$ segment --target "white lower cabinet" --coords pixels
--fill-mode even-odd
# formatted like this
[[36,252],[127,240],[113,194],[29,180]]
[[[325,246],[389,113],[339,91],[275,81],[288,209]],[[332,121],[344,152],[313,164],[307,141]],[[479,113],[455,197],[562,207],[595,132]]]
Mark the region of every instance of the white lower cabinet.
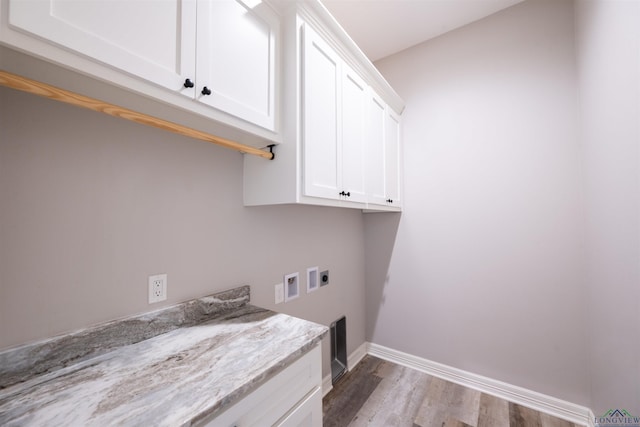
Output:
[[321,352],[321,343],[317,346],[243,399],[213,419],[205,420],[198,425],[209,427],[247,427],[251,426],[260,427],[271,426],[294,427],[322,427]]
[[318,427],[322,426],[322,390],[319,388],[311,394],[294,410],[285,417],[281,422],[277,423],[277,427]]

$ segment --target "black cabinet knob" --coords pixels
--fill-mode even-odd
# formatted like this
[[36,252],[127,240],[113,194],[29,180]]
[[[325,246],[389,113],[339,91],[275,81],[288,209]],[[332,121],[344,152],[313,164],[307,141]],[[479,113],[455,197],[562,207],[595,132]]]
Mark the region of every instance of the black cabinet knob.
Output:
[[183,84],[185,88],[190,88],[194,87],[194,84],[188,77]]
[[350,197],[350,192],[341,191],[340,193],[337,194],[344,196],[349,197]]
[[393,203],[393,201],[394,200],[390,199],[385,200],[389,203]]
[[205,86],[204,86],[201,92],[203,96],[204,95],[211,95],[211,93],[212,93],[210,89]]

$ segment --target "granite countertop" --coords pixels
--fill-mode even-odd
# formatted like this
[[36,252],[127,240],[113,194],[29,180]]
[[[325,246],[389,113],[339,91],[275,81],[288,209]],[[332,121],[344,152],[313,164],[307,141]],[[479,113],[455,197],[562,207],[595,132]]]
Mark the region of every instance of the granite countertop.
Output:
[[311,349],[327,334],[327,327],[250,305],[248,286],[174,306],[155,312],[112,322],[74,333],[0,353],[0,426],[15,426],[80,425],[87,426],[125,425],[188,426],[222,412]]

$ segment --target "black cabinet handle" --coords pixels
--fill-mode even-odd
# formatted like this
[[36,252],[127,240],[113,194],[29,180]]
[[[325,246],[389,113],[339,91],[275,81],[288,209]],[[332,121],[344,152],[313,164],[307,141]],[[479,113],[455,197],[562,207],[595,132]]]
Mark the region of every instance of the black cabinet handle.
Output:
[[337,194],[344,196],[349,197],[350,197],[350,192],[341,191],[340,193]]
[[188,77],[183,84],[185,88],[190,88],[194,87],[194,84]]
[[385,200],[389,203],[393,203],[393,201],[394,200],[390,199]]
[[203,96],[204,95],[211,95],[211,93],[212,93],[210,89],[205,86],[204,86],[201,92]]

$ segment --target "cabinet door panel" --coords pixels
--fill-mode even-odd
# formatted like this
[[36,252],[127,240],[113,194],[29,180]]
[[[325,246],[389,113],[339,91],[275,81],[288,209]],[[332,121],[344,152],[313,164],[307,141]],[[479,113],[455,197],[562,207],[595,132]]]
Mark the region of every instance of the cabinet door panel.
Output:
[[342,96],[342,190],[351,194],[346,200],[357,202],[366,202],[365,179],[365,152],[367,109],[367,85],[351,68],[343,63]]
[[238,402],[214,418],[201,421],[198,425],[206,427],[253,426],[252,427],[305,425],[311,427],[322,427],[322,397],[320,385],[322,381],[321,371],[322,367],[321,344],[317,346],[285,369]]
[[388,200],[392,201],[388,203],[399,207],[401,203],[400,196],[400,148],[400,117],[388,109],[387,113],[385,126],[386,130],[385,147],[385,178],[386,196]]
[[322,398],[321,389],[318,387],[315,391],[306,398],[293,412],[286,416],[286,418],[276,425],[279,427],[322,427]]
[[386,200],[385,177],[385,130],[386,112],[384,102],[374,93],[370,93],[368,116],[369,114],[367,145],[367,151],[368,161],[366,173],[367,177],[367,190],[369,197],[369,202],[383,205],[387,204]]
[[131,74],[173,90],[179,90],[189,96],[193,96],[193,89],[183,88],[185,78],[195,79],[195,31],[196,7],[195,0],[165,0],[151,3],[145,0],[130,0],[126,1],[106,0],[81,1],[77,0],[41,0],[37,1],[9,0],[9,22],[12,27],[37,36]]
[[[199,100],[238,117],[271,130],[275,129],[275,52],[278,21],[267,5],[261,3],[253,8],[240,1],[232,0],[221,0],[215,1],[203,0],[198,2],[197,88]],[[200,93],[205,85],[212,91],[212,95],[204,96]]]
[[339,132],[341,125],[340,91],[341,79],[339,64],[341,58],[308,26],[304,26],[303,77],[303,140],[304,194],[308,196],[322,197],[337,200],[340,190],[339,172],[341,168],[341,144]]

